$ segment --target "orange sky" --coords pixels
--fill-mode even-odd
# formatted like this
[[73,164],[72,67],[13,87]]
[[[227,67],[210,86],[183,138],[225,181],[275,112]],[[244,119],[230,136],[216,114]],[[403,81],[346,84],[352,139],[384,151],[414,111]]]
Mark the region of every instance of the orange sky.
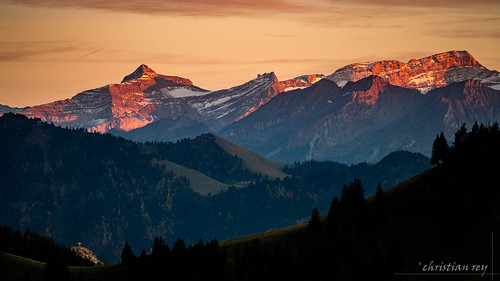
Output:
[[329,74],[344,65],[356,62],[385,59],[407,60],[450,50],[467,50],[482,64],[490,69],[500,70],[500,0],[444,0],[438,1],[424,0],[415,5],[413,0],[314,0],[310,1],[264,0],[186,0],[182,1],[164,0],[112,0],[108,1],[88,0],[0,0],[0,104],[15,106],[35,105],[72,97],[78,92],[118,82],[143,62],[161,74],[182,76],[191,79],[195,85],[211,90],[227,88],[255,78],[258,73],[274,71],[281,80],[309,73]]

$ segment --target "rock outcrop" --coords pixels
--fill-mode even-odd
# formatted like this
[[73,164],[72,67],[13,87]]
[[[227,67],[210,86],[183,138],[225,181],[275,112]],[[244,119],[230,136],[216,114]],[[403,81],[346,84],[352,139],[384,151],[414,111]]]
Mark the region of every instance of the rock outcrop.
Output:
[[100,261],[97,257],[90,249],[81,246],[77,246],[75,247],[71,247],[71,250],[77,254],[79,256],[92,262],[95,266],[104,265],[104,262]]
[[156,118],[177,116],[186,111],[179,107],[171,106],[173,97],[170,92],[177,90],[184,90],[186,94],[198,95],[205,94],[207,91],[193,85],[189,79],[173,76],[167,76],[158,74],[145,65],[141,65],[132,73],[126,76],[121,83],[112,84],[99,88],[82,92],[72,98],[47,104],[31,107],[18,112],[29,117],[36,117],[48,122],[64,126],[83,128],[93,131],[106,132],[112,129],[118,129],[126,131],[141,127],[153,122]]
[[265,96],[257,102],[248,110],[234,120],[234,121],[238,121],[242,119],[255,111],[275,97],[279,94],[285,92],[298,89],[303,89],[308,87],[312,85],[323,78],[325,76],[321,74],[306,75],[283,81],[278,81],[278,79],[274,73],[265,74],[257,76],[259,77],[267,77],[273,80],[273,84],[269,87]]
[[112,84],[99,88],[82,92],[70,99],[58,101],[21,110],[20,113],[30,117],[36,117],[48,122],[63,126],[82,128],[103,133],[110,131],[123,133],[145,126],[161,119],[182,120],[190,119],[199,124],[208,128],[206,132],[216,131],[233,122],[239,120],[252,113],[277,95],[288,90],[304,88],[309,86],[321,79],[324,75],[307,75],[280,82],[273,72],[256,76],[257,78],[246,83],[229,89],[210,92],[197,87],[188,79],[182,77],[161,75],[145,65],[140,65],[135,71],[124,77],[121,83]]
[[489,70],[483,66],[470,54],[466,51],[450,51],[418,59],[413,59],[406,63],[393,60],[389,60],[374,62],[351,64],[339,69],[332,74],[326,77],[341,86],[345,85],[349,80],[354,82],[372,75],[377,75],[388,80],[390,84],[409,88],[413,88],[425,93],[433,89],[443,87],[452,83],[472,79],[476,79],[480,80],[487,85],[492,85],[496,90],[500,84],[500,76],[498,72]]
[[332,160],[347,163],[354,163],[362,161],[375,162],[388,153],[398,150],[409,150],[430,155],[432,143],[437,133],[443,131],[449,140],[464,122],[470,127],[475,121],[485,123],[500,122],[500,91],[494,90],[477,80],[466,80],[435,89],[423,95],[419,91],[390,84],[388,79],[373,75],[354,82],[348,82],[341,89],[333,81],[325,79],[308,88],[279,95],[257,111],[240,121],[230,125],[221,132],[221,136],[237,144],[274,160],[291,163],[305,159]]

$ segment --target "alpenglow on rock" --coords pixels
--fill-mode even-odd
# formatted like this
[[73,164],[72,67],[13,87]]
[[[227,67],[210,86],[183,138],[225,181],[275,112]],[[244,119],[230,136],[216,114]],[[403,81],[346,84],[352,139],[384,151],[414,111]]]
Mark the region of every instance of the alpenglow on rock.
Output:
[[409,88],[413,88],[425,93],[433,89],[445,86],[455,82],[459,82],[471,79],[476,79],[489,86],[500,91],[500,74],[496,71],[491,71],[483,66],[470,54],[466,51],[450,51],[418,59],[412,59],[407,63],[391,60],[363,63],[356,63],[343,67],[325,78],[335,82],[340,86],[344,86],[349,80],[354,82],[372,75],[377,75],[388,80],[390,84]]
[[[146,65],[141,65],[132,73],[124,77],[121,83],[112,84],[99,88],[85,91],[69,99],[54,102],[29,108],[23,110],[19,109],[19,113],[31,117],[36,117],[48,122],[63,126],[82,128],[103,133],[111,130],[125,136],[128,131],[143,127],[160,119],[179,120],[183,122],[190,120],[208,128],[201,133],[215,132],[231,123],[241,119],[253,112],[280,93],[291,90],[310,86],[324,76],[319,74],[303,76],[280,82],[274,73],[263,74],[245,84],[233,87],[229,89],[210,92],[193,85],[189,79],[176,76],[169,76],[158,74]],[[180,133],[181,138],[191,136]]]
[[83,128],[93,131],[107,132],[137,141],[172,141],[211,132],[227,138],[241,146],[280,161],[291,162],[309,159],[334,160],[351,163],[362,161],[376,161],[389,152],[402,149],[429,154],[427,149],[437,133],[444,131],[449,138],[462,123],[470,124],[476,121],[486,123],[500,121],[498,116],[497,94],[500,89],[500,73],[482,66],[468,51],[450,51],[418,59],[412,59],[406,63],[393,60],[350,64],[325,77],[321,74],[305,75],[280,82],[274,72],[264,73],[241,85],[217,91],[208,91],[195,86],[189,79],[159,74],[143,64],[118,83],[82,92],[69,99],[25,109],[15,109],[28,117],[34,117],[63,126]]

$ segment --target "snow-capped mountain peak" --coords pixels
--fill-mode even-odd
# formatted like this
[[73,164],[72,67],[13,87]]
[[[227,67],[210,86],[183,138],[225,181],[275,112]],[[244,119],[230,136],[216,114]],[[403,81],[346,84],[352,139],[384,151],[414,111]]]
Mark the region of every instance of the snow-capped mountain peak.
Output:
[[[415,95],[421,96],[414,88],[423,93],[438,88],[449,86],[453,83],[474,79],[481,82],[488,89],[474,90],[478,95],[469,95],[467,106],[477,100],[487,104],[493,104],[488,101],[478,97],[488,92],[489,88],[500,88],[500,74],[496,71],[491,71],[484,67],[466,51],[451,51],[404,62],[390,60],[351,64],[340,69],[327,77],[320,74],[304,75],[291,79],[280,81],[274,72],[260,74],[243,84],[227,89],[210,92],[195,86],[189,79],[176,76],[168,76],[159,74],[145,64],[141,65],[123,79],[122,83],[109,84],[103,87],[82,92],[69,99],[24,109],[20,109],[20,113],[30,117],[34,117],[63,126],[86,128],[92,131],[107,132],[113,129],[117,130],[128,131],[148,125],[160,119],[168,119],[173,122],[182,116],[188,124],[191,120],[202,128],[209,128],[213,132],[219,132],[230,125],[275,105],[275,102],[268,104],[273,99],[285,100],[288,96],[297,99],[293,102],[299,105],[297,111],[305,110],[301,103],[312,103],[320,95],[320,103],[326,103],[328,107],[322,105],[310,107],[327,110],[338,105],[338,101],[349,102],[347,117],[365,107],[374,109],[402,100],[400,94],[413,99]],[[384,110],[404,111],[403,103],[396,106],[386,106]],[[285,114],[277,123],[283,122],[289,116]],[[315,115],[321,111],[312,110]],[[446,120],[456,120],[450,117]],[[409,88],[401,90],[400,87]]]
[[425,93],[433,89],[449,85],[450,83],[462,81],[469,79],[478,79],[490,86],[494,87],[500,85],[500,75],[495,71],[490,71],[479,63],[471,54],[466,51],[449,51],[418,59],[412,59],[407,63],[394,60],[388,60],[364,63],[356,63],[348,65],[339,69],[325,78],[335,81],[339,86],[343,86],[349,81],[356,81],[372,75],[377,75],[389,80],[391,84],[403,87],[417,89],[423,93]]

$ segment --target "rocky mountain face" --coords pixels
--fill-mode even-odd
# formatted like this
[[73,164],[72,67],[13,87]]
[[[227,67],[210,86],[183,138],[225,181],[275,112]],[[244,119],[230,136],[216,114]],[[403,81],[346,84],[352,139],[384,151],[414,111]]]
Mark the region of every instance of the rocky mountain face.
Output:
[[210,92],[195,86],[189,79],[158,74],[143,64],[119,83],[83,92],[69,99],[24,109],[1,109],[5,111],[17,110],[28,117],[34,117],[63,126],[85,128],[92,131],[107,132],[137,141],[172,141],[209,132],[219,134],[247,148],[276,160],[293,161],[308,159],[325,159],[351,162],[379,160],[381,156],[398,149],[408,149],[429,154],[429,144],[437,132],[444,131],[449,136],[463,123],[498,121],[497,90],[500,90],[500,73],[484,67],[466,51],[451,51],[413,60],[406,63],[392,60],[348,65],[325,77],[319,74],[301,76],[280,82],[274,73],[265,73],[246,83],[227,89]]
[[127,132],[123,130],[112,129],[107,132],[110,134],[123,137],[127,139],[139,142],[155,141],[172,142],[185,138],[194,138],[203,134],[211,131],[209,127],[204,123],[195,120],[185,116],[180,116],[174,119],[172,118],[162,118],[143,127],[140,127]]
[[444,131],[449,138],[463,123],[471,124],[476,121],[485,123],[500,120],[500,91],[493,90],[476,80],[468,80],[433,90],[423,95],[417,90],[392,85],[390,81],[379,76],[370,76],[354,82],[348,82],[342,89],[333,82],[325,79],[306,89],[295,91],[280,95],[246,118],[227,127],[221,132],[221,136],[258,153],[275,160],[290,162],[305,159],[334,160],[347,163],[363,161],[375,162],[391,151],[402,150],[418,151],[430,155],[433,140],[438,132]]
[[191,81],[180,77],[159,75],[145,65],[142,65],[131,74],[126,76],[121,83],[109,85],[77,94],[73,98],[33,107],[19,112],[29,117],[36,117],[49,122],[64,126],[83,128],[87,128],[92,131],[105,132],[113,128],[127,131],[150,124],[157,118],[184,115],[193,116],[195,112],[181,103],[175,102],[175,95],[199,95],[206,94],[206,90],[193,86]]
[[475,60],[475,58],[466,51],[451,51],[417,59],[412,59],[407,63],[391,60],[363,63],[357,63],[349,65],[339,69],[326,78],[329,79],[342,86],[349,81],[357,81],[372,75],[376,75],[387,79],[389,83],[398,86],[416,89],[424,93],[436,88],[442,87],[455,82],[459,82],[471,79],[476,79],[500,91],[500,74],[496,71],[490,71]]
[[89,249],[81,246],[77,246],[75,247],[71,247],[71,250],[79,256],[87,260],[91,261],[94,265],[95,266],[104,265],[104,263],[98,259],[96,255]]
[[302,88],[306,88],[310,86],[320,80],[325,76],[321,74],[306,75],[283,81],[279,82],[274,72],[269,74],[259,75],[258,78],[261,77],[261,78],[266,76],[273,80],[273,84],[267,89],[267,96],[265,95],[259,99],[259,102],[254,104],[251,108],[235,119],[234,121],[240,120],[252,113],[256,110],[261,106],[266,103],[280,93],[285,92],[296,89]]
[[[193,123],[199,123],[208,129],[199,131],[203,133],[217,131],[235,121],[243,118],[253,112],[278,94],[291,89],[308,87],[323,77],[323,75],[307,75],[280,82],[274,73],[263,74],[245,84],[228,89],[210,92],[195,86],[189,79],[175,76],[169,76],[158,74],[145,65],[141,65],[132,73],[124,77],[121,83],[112,84],[99,88],[82,92],[72,98],[51,103],[18,110],[21,114],[31,117],[36,117],[48,122],[63,126],[83,128],[103,133],[111,130],[117,134],[126,136],[126,132],[143,127],[158,120],[165,119],[183,121],[175,126],[180,127],[189,119]],[[191,134],[184,134],[179,131],[179,138],[191,137]],[[6,107],[5,112],[10,112],[14,110]]]
[[15,113],[23,110],[27,108],[22,108],[10,107],[5,105],[1,105],[0,103],[0,116],[6,113]]

